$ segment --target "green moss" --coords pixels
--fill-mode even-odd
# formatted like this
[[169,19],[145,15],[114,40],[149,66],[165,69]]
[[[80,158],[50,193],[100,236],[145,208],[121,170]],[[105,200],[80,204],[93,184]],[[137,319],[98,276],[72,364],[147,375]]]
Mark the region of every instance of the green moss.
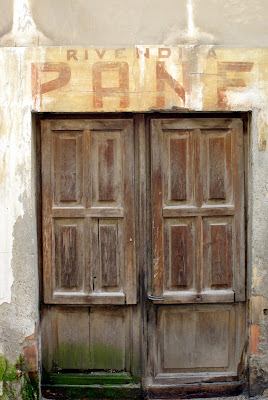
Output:
[[[141,393],[140,380],[137,375],[139,375],[139,360],[136,356],[135,363],[135,370],[134,374],[122,371],[125,366],[125,356],[123,347],[112,346],[101,343],[97,343],[91,344],[90,348],[83,343],[69,343],[65,342],[59,344],[52,358],[52,370],[47,371],[43,367],[42,386],[42,390],[44,397],[53,395],[56,397],[61,395],[73,399],[90,398],[94,399],[103,398],[112,398],[117,399],[138,398]],[[77,372],[72,371],[77,370]]]
[[6,361],[3,355],[0,354],[0,378],[1,382],[3,380],[3,376],[6,370]]
[[118,385],[105,385],[107,386],[99,385],[86,386],[80,385],[59,385],[55,386],[51,385],[47,385],[42,389],[44,397],[48,393],[56,396],[57,394],[65,396],[71,399],[79,399],[83,398],[94,399],[102,398],[119,399],[138,399],[141,395],[141,390],[139,385],[133,385],[129,384],[124,386]]
[[124,363],[123,359],[124,357],[122,348],[118,348],[111,346],[109,346],[102,344],[95,343],[91,348],[91,353],[90,351],[91,359],[91,365],[93,369],[112,370],[121,371]]
[[89,374],[83,373],[72,373],[50,374],[50,383],[54,385],[96,385],[96,384],[104,386],[109,385],[121,385],[128,384],[136,382],[131,375],[125,372],[119,373],[98,373],[94,372]]
[[2,398],[10,400],[18,400],[18,396],[23,400],[39,400],[39,385],[37,376],[31,376],[25,368],[23,357],[20,357],[17,363],[13,367],[4,356],[0,354],[0,380],[3,381],[3,394]]
[[53,355],[55,367],[61,369],[87,369],[89,368],[101,370],[112,370],[119,371],[123,369],[124,359],[123,349],[106,345],[102,343],[96,343],[89,348],[85,344],[75,343],[60,343],[57,350],[58,354]]
[[[86,345],[78,343],[60,343],[57,350],[59,355],[55,354],[54,359],[54,363],[58,364],[58,368],[63,369],[77,369],[86,368],[89,364],[89,349]],[[56,362],[57,357],[59,362]]]

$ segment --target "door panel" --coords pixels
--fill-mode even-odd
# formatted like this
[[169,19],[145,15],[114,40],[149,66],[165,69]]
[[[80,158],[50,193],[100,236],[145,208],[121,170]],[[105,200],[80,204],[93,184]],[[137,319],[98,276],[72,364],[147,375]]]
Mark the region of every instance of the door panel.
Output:
[[42,339],[43,369],[49,374],[69,371],[76,372],[83,370],[100,372],[105,371],[120,371],[131,372],[131,361],[133,352],[130,340],[132,336],[132,324],[130,318],[130,311],[123,307],[113,307],[107,308],[102,307],[94,308],[60,307],[54,306],[52,309],[44,309],[42,317]]
[[163,135],[163,144],[164,148],[163,151],[166,156],[163,160],[164,199],[164,204],[168,206],[172,206],[194,205],[194,182],[193,159],[193,135],[191,131],[182,130],[178,131],[168,131],[166,135]]
[[157,355],[155,369],[155,377],[154,382],[157,384],[165,384],[169,383],[209,381],[214,378],[220,381],[230,379],[238,376],[238,371],[237,367],[241,359],[243,353],[245,336],[244,332],[245,318],[245,313],[243,305],[239,304],[229,305],[219,305],[159,306],[157,313]]
[[232,289],[233,271],[233,251],[232,247],[233,237],[233,217],[223,217],[217,218],[213,218],[204,218],[202,226],[203,234],[203,261],[204,265],[203,282],[202,287],[203,291],[222,289]]
[[42,122],[42,186],[43,222],[43,253],[44,299],[46,304],[136,304],[136,288],[134,205],[134,155],[133,150],[134,136],[132,120],[49,120]]
[[[244,237],[243,146],[243,128],[241,120],[223,119],[201,121],[197,119],[151,119],[152,211],[152,270],[152,295],[156,297],[155,301],[164,303],[227,302],[245,299]],[[189,228],[189,220],[194,228]]]
[[55,277],[55,289],[59,292],[63,291],[66,292],[78,292],[84,289],[83,284],[86,280],[86,276],[82,276],[86,272],[84,255],[85,251],[85,228],[83,219],[75,218],[73,219],[55,218],[53,227],[55,248],[55,264],[57,265]]
[[164,231],[164,241],[165,263],[166,267],[165,272],[165,289],[164,293],[176,291],[194,290],[196,278],[196,272],[195,268],[196,262],[195,240],[196,230],[196,218],[176,218],[178,219],[169,218],[165,220]]

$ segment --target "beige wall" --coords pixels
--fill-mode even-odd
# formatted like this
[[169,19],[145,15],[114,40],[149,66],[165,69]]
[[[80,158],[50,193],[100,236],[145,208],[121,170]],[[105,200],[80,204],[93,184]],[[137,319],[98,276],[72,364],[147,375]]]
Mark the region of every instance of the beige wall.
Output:
[[[9,36],[2,40],[2,44],[19,45],[23,44],[31,45],[39,37],[39,44],[46,44],[46,37],[52,45],[87,45],[118,46],[166,44],[204,44],[246,46],[266,46],[268,39],[267,21],[268,15],[268,4],[266,0],[152,0],[100,0],[96,1],[84,0],[14,0],[14,18],[12,8],[12,1],[0,0],[0,35],[10,32],[13,24],[13,29],[24,33],[24,37]],[[35,24],[38,33],[31,38],[25,33],[31,30],[31,24]],[[30,12],[32,16],[32,20],[28,17]]]

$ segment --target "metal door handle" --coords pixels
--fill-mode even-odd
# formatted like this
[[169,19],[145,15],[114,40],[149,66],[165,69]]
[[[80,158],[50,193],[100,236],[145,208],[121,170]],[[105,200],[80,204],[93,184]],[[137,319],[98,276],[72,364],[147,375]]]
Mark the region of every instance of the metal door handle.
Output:
[[163,297],[151,295],[152,294],[148,294],[147,296],[149,300],[156,301],[163,301],[164,299]]

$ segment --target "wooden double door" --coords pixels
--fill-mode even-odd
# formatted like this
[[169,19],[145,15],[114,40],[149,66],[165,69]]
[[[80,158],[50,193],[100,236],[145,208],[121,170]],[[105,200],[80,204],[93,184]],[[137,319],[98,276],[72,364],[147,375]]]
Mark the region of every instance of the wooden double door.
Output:
[[150,398],[182,397],[198,395],[235,394],[242,390],[244,382],[245,349],[244,164],[243,121],[239,118],[202,118],[151,114],[139,115],[42,119],[41,124],[42,217],[42,243],[43,253],[42,272],[43,292],[41,310],[43,394],[50,399],[58,393],[67,398],[102,397],[138,397],[145,392]]

